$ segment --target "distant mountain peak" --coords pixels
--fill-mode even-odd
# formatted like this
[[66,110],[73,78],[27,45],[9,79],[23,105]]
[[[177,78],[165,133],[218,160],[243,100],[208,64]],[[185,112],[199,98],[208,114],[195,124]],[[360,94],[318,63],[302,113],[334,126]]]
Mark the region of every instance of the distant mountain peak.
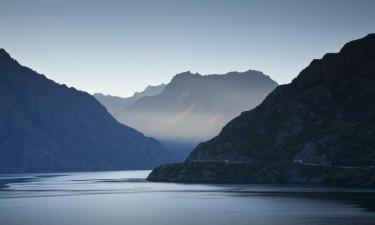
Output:
[[203,75],[198,73],[193,73],[190,71],[188,71],[176,74],[172,79],[170,83],[174,83],[178,82],[178,83],[182,82],[195,80],[201,78],[209,79],[212,77],[220,77],[222,78],[227,77],[232,79],[234,77],[233,76],[254,78],[265,79],[265,78],[271,80],[270,76],[264,74],[263,72],[256,70],[249,69],[249,70],[243,72],[233,71],[223,74],[207,74]]
[[[242,72],[231,72],[220,75],[216,74],[204,75],[187,71],[178,74],[173,77],[171,81],[159,95],[157,95],[141,99],[123,111],[123,115],[118,120],[137,128],[148,134],[164,140],[167,139],[190,141],[203,140],[217,134],[223,125],[243,111],[251,109],[258,105],[278,84],[258,71],[253,75]],[[215,123],[211,123],[210,120],[215,120]],[[176,121],[171,124],[170,121]]]
[[166,86],[166,84],[162,83],[159,85],[148,85],[144,90],[139,92],[135,92],[135,93],[139,93],[151,90],[157,88],[162,88]]
[[161,83],[163,84],[157,85],[148,85],[144,90],[139,92],[135,92],[131,97],[126,97],[126,98],[109,95],[105,95],[101,93],[95,93],[94,96],[99,102],[105,106],[110,113],[116,117],[117,113],[121,112],[123,110],[136,102],[141,98],[150,96],[157,95],[163,91],[166,85],[166,84]]
[[163,83],[159,85],[148,85],[143,91],[139,92],[135,92],[132,97],[135,98],[141,98],[143,97],[156,95],[163,91],[166,85],[166,84]]
[[194,74],[189,71],[187,71],[185,72],[179,73],[175,75],[172,79],[172,81],[181,80],[185,80],[195,78],[203,76],[197,73]]
[[243,73],[248,74],[257,74],[262,75],[268,77],[269,77],[271,76],[264,74],[262,71],[250,69],[246,71]]

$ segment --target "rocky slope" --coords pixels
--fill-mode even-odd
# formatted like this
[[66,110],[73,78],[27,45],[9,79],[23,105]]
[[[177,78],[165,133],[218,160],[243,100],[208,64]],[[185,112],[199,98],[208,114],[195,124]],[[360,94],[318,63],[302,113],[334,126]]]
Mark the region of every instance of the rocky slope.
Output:
[[27,172],[82,171],[132,169],[143,169],[150,168],[165,161],[167,156],[165,151],[159,142],[151,138],[146,137],[141,133],[131,128],[117,122],[95,98],[84,92],[58,84],[35,72],[21,65],[9,56],[4,50],[0,48],[0,173]]
[[347,43],[339,52],[326,54],[322,59],[312,61],[310,65],[299,74],[290,84],[277,87],[265,100],[262,104],[252,110],[244,112],[226,125],[218,136],[197,146],[186,161],[182,164],[161,166],[155,169],[149,177],[150,180],[159,181],[224,182],[264,182],[268,183],[293,182],[311,182],[356,185],[375,185],[374,167],[375,161],[375,34],[371,34],[363,38]]

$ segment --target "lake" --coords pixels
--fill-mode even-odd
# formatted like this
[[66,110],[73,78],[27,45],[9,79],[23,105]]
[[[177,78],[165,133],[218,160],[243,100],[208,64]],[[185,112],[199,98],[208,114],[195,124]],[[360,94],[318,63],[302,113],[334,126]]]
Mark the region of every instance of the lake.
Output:
[[233,185],[155,183],[144,181],[150,171],[116,171],[114,172],[95,172],[0,175],[0,225],[7,225],[180,225],[307,225],[375,225],[375,189],[322,187],[316,186]]

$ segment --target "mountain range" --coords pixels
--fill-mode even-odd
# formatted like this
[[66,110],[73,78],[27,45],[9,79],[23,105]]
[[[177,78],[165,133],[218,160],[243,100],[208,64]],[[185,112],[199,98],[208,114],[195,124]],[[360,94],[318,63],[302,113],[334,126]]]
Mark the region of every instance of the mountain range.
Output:
[[129,106],[133,104],[141,98],[143,97],[156,95],[163,91],[166,85],[164,84],[154,86],[150,85],[146,87],[143,91],[139,92],[135,92],[133,96],[125,98],[109,95],[105,95],[101,93],[95,93],[94,96],[100,103],[104,105],[111,114],[116,118],[116,117],[120,117],[122,111],[126,109]]
[[118,123],[96,99],[89,94],[54,82],[28,68],[21,65],[8,54],[4,49],[0,49],[0,173],[76,171],[140,169],[147,169],[166,161],[169,157],[161,143],[152,138],[147,137],[136,130],[125,125]]
[[258,71],[251,70],[244,72],[232,72],[222,75],[201,75],[197,73],[185,72],[175,75],[169,83],[164,88],[161,92],[140,98],[132,104],[115,111],[109,104],[98,96],[96,96],[108,109],[118,121],[131,126],[143,132],[160,140],[177,158],[182,160],[188,155],[195,145],[202,141],[213,137],[218,134],[224,125],[243,111],[251,109],[260,104],[263,100],[277,85],[271,78]]
[[220,134],[212,139],[198,145],[184,163],[163,165],[158,167],[149,175],[148,179],[154,181],[197,182],[280,183],[322,183],[334,185],[375,185],[375,34],[370,34],[364,38],[347,43],[338,53],[327,53],[323,58],[314,60],[289,84],[279,86],[258,106],[252,110],[246,111],[225,125]]

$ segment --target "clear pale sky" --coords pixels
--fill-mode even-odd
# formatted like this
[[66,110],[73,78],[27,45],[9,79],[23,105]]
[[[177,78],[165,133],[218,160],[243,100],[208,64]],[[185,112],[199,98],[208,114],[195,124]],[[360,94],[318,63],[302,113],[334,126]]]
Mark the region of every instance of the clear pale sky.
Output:
[[0,45],[21,63],[58,82],[92,93],[98,92],[121,96],[128,96],[150,84],[166,83],[177,73],[189,70],[203,74],[224,73],[231,71],[259,70],[269,75],[279,83],[288,83],[314,58],[321,58],[325,52],[337,52],[347,42],[375,31],[375,1],[365,0],[278,1],[238,1],[234,0],[190,1],[186,0],[164,1],[130,1],[34,0],[0,0]]

